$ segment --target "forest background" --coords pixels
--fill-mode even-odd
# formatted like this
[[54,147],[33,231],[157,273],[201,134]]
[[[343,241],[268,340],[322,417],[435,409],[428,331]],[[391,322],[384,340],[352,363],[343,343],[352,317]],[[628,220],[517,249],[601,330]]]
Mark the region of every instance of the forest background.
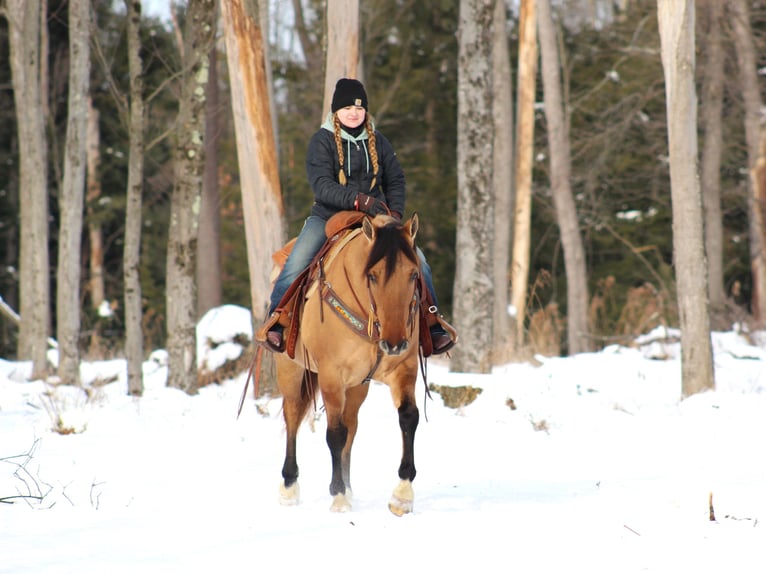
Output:
[[[677,324],[665,89],[655,0],[573,1],[554,3],[560,37],[562,80],[571,149],[571,183],[586,254],[591,335],[596,347],[645,332],[659,324]],[[360,57],[372,113],[379,127],[394,144],[408,180],[408,211],[421,215],[420,245],[427,254],[445,315],[451,316],[456,258],[458,114],[458,1],[360,1]],[[125,230],[128,141],[114,92],[129,93],[126,15],[122,2],[92,2],[98,32],[90,83],[93,108],[98,111],[99,164],[86,200],[83,240],[81,347],[98,356],[121,354],[123,338],[123,245]],[[140,267],[145,348],[162,348],[166,342],[166,257],[174,175],[172,130],[178,118],[184,3],[174,5],[171,22],[144,16],[140,25],[145,93],[149,99]],[[269,23],[269,42],[281,189],[287,235],[296,235],[313,199],[305,177],[304,160],[307,141],[323,119],[323,71],[324,1],[272,2]],[[748,163],[743,92],[737,70],[736,35],[730,20],[722,20],[724,71],[720,178],[727,305],[713,316],[714,329],[749,321],[752,279],[748,237]],[[567,353],[564,322],[567,316],[566,279],[559,231],[550,189],[546,116],[538,103],[535,115],[531,243],[526,329],[534,352]],[[220,301],[200,301],[199,317],[212,305],[230,303],[251,307],[239,171],[224,44],[219,36],[216,46],[218,96],[213,133],[216,143],[215,183],[218,197],[220,273],[200,255],[200,280],[219,283]],[[0,230],[0,295],[12,308],[19,308],[19,208],[25,197],[19,185],[17,113],[9,63],[7,22],[0,19]],[[61,215],[58,204],[67,123],[69,38],[66,0],[48,0],[45,23],[49,34],[47,109],[50,262],[56,262]],[[748,2],[762,99],[766,66],[766,2]],[[94,297],[90,257],[94,229],[102,237],[103,296]],[[517,76],[519,33],[517,6],[508,5],[506,29],[513,78]],[[16,358],[18,327],[4,317],[0,321],[0,357]],[[705,71],[703,53],[709,28],[702,9],[697,18],[697,74],[700,93]],[[51,263],[50,290],[55,294],[57,272]],[[542,79],[537,79],[536,102],[543,102]],[[56,312],[52,312],[51,333],[56,333]]]

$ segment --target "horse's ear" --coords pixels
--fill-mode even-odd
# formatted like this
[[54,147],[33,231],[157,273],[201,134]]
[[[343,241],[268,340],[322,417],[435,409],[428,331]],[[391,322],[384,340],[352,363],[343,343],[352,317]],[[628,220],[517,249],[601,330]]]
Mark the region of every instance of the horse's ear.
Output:
[[372,224],[370,217],[365,216],[362,221],[362,230],[364,234],[370,242],[374,242],[376,233],[375,227]]
[[413,244],[419,228],[419,219],[417,213],[413,213],[412,217],[409,219],[405,225],[409,232],[410,240]]

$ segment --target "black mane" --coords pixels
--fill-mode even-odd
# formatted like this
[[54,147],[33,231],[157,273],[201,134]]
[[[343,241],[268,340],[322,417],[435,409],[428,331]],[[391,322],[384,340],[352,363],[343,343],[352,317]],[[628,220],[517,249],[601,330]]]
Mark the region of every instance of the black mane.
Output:
[[402,230],[401,224],[393,223],[389,223],[384,226],[376,230],[376,238],[364,269],[365,274],[369,272],[371,268],[381,260],[385,258],[385,279],[387,280],[393,273],[396,267],[397,256],[400,252],[408,259],[414,263],[418,264],[418,259],[415,250],[406,237]]

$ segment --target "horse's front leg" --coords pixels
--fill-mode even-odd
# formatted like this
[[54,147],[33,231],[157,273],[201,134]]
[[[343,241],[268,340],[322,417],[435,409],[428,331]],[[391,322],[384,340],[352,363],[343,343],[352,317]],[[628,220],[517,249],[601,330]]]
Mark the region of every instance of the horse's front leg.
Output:
[[349,433],[342,416],[345,399],[343,388],[331,393],[323,390],[323,396],[327,418],[326,440],[330,451],[332,467],[331,481],[329,490],[333,499],[331,510],[335,512],[345,512],[351,510],[351,502],[347,494],[346,484],[344,480],[343,461],[343,452]]
[[414,439],[419,420],[419,411],[413,397],[406,396],[398,407],[399,423],[402,435],[403,448],[401,461],[398,472],[400,481],[394,491],[388,507],[395,515],[400,516],[412,512],[414,497],[412,482],[417,474],[414,461]]

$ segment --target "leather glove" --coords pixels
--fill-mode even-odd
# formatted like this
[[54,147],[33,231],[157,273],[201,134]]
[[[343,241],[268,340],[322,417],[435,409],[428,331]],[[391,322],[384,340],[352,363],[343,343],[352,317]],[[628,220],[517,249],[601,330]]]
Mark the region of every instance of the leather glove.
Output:
[[387,206],[384,202],[364,193],[358,193],[355,202],[355,210],[362,211],[372,216],[375,216],[379,214],[391,214]]

